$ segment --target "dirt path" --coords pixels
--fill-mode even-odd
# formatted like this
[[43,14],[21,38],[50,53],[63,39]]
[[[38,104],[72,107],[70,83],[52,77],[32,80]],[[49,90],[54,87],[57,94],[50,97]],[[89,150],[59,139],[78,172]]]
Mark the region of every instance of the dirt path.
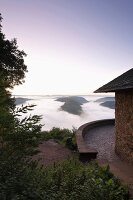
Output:
[[44,165],[46,166],[49,165],[62,161],[66,159],[67,159],[73,155],[73,154],[70,150],[65,147],[64,147],[56,142],[57,141],[51,140],[47,140],[49,141],[44,141],[43,143],[39,145],[39,148],[38,148],[40,152],[36,155],[32,157],[34,158],[32,159],[37,160],[39,159],[39,162]]

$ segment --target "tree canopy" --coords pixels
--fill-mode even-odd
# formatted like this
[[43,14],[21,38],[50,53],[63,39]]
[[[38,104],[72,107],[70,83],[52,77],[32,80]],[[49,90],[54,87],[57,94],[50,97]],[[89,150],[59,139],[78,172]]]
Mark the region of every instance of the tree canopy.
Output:
[[25,52],[18,49],[17,43],[17,39],[8,40],[5,35],[2,31],[2,17],[0,13],[0,132],[1,134],[6,131],[7,131],[7,129],[11,130],[11,124],[13,124],[13,116],[11,113],[15,107],[14,102],[15,101],[11,98],[11,94],[8,89],[12,88],[16,85],[22,84],[24,81],[25,74],[27,71],[27,67],[24,63],[24,56],[26,56]]
[[1,86],[3,85],[6,88],[12,88],[16,85],[22,84],[24,82],[25,72],[27,72],[27,67],[24,63],[24,56],[26,56],[25,52],[23,50],[19,50],[17,45],[17,41],[15,38],[11,40],[6,39],[5,35],[2,32],[2,17],[0,13],[0,72]]

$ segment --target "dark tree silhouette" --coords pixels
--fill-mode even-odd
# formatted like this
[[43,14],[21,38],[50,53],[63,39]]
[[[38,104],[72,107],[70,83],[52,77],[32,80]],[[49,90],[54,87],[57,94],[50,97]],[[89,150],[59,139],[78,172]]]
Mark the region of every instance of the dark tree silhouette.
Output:
[[[16,153],[18,149],[20,155],[20,146],[22,155],[25,152],[29,153],[29,149],[32,149],[33,146],[37,144],[42,125],[40,123],[39,125],[40,117],[40,116],[35,115],[27,117],[23,118],[25,119],[20,119],[16,116],[19,116],[23,113],[27,113],[28,110],[32,110],[34,106],[34,105],[23,106],[20,108],[16,108],[14,101],[14,98],[11,97],[11,93],[9,89],[11,89],[16,85],[22,84],[24,81],[25,74],[27,71],[27,67],[24,63],[24,56],[26,56],[25,52],[18,49],[17,43],[16,39],[11,40],[11,41],[5,38],[5,36],[2,31],[2,24],[1,26],[2,18],[0,13],[0,144],[3,143],[5,148],[5,146],[10,145],[10,149],[15,149],[14,152]],[[7,149],[9,149],[9,146],[8,147]]]
[[25,72],[27,72],[27,67],[24,63],[24,56],[26,56],[25,52],[18,49],[17,42],[17,40],[16,39],[8,40],[2,32],[2,17],[0,13],[0,73],[1,85],[2,85],[6,88],[13,88],[13,86],[21,84],[24,82]]
[[16,85],[22,84],[24,82],[25,72],[27,72],[27,67],[24,63],[24,56],[26,56],[25,52],[18,49],[17,43],[16,39],[12,39],[11,41],[7,39],[6,39],[5,35],[2,31],[2,17],[0,13],[0,133],[2,133],[9,129],[10,129],[10,125],[12,124],[13,117],[11,113],[11,110],[13,110],[15,106],[14,104],[14,100],[11,98],[11,94],[9,90],[9,88],[13,88]]

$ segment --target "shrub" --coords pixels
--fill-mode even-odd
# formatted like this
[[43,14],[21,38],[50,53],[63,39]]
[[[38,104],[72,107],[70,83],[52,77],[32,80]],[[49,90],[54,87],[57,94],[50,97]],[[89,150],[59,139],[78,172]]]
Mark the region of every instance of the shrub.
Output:
[[65,145],[67,147],[72,150],[77,150],[76,140],[75,135],[75,131],[76,131],[73,127],[73,130],[66,129],[62,129],[54,127],[49,131],[46,131],[42,132],[42,140],[46,140],[53,139],[60,143],[61,144]]
[[128,193],[126,188],[122,186],[118,179],[115,178],[109,171],[108,167],[104,168],[99,167],[96,163],[92,163],[84,165],[77,160],[69,160],[60,164],[45,168],[38,167],[37,163],[33,162],[24,162],[16,164],[16,169],[11,169],[14,171],[9,171],[4,175],[3,180],[0,175],[0,199],[2,200],[6,199],[15,200],[45,200],[43,199],[50,200],[82,200],[124,200],[128,199]]

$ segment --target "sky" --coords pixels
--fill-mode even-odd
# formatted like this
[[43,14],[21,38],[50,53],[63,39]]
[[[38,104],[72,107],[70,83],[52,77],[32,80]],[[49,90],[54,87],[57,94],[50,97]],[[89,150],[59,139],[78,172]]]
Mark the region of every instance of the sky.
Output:
[[2,27],[7,39],[17,38],[18,47],[26,52],[27,56],[25,59],[25,63],[28,68],[28,73],[26,73],[25,82],[23,85],[17,86],[13,89],[13,94],[22,95],[80,95],[88,95],[100,87],[123,73],[133,67],[133,0],[21,0],[0,0],[0,11],[3,18]]

